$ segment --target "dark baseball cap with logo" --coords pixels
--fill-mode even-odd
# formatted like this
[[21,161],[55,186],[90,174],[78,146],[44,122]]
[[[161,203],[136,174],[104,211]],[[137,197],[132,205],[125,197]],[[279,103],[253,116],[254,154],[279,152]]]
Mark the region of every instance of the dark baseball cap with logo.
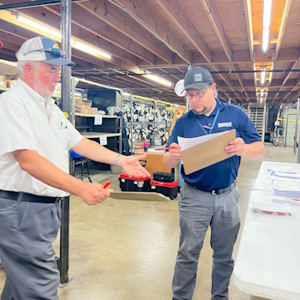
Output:
[[185,74],[184,81],[184,90],[193,89],[197,89],[201,90],[207,86],[211,85],[214,81],[211,73],[206,69],[202,67],[193,67]]
[[39,61],[44,62],[49,64],[65,66],[74,66],[75,64],[71,61],[63,58],[63,54],[58,45],[57,42],[47,37],[38,36],[24,42],[21,46],[16,55],[18,61]]

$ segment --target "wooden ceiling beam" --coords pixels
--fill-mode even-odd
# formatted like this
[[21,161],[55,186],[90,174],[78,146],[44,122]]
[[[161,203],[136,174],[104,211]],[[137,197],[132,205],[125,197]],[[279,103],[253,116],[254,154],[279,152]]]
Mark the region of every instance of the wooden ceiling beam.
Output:
[[[97,32],[92,28],[92,24],[87,25],[82,23],[82,20],[87,20],[92,19],[90,15],[87,11],[74,9],[72,11],[72,23],[79,27],[79,33],[74,34],[79,37],[86,34],[82,32],[82,28],[88,31],[93,34],[96,38],[100,37],[107,41],[107,45],[106,50],[121,59],[125,61],[122,65],[128,68],[133,68],[142,63],[150,63],[152,66],[155,62],[155,58],[153,54],[149,51],[138,44],[131,39],[126,37],[122,34],[102,21],[97,18],[98,24],[93,28],[97,28]],[[48,10],[60,15],[60,12],[51,8],[52,7],[47,7]],[[178,80],[177,76],[171,76],[173,79]],[[118,47],[116,48],[112,48],[111,45],[112,44]],[[127,53],[128,51],[132,56],[131,58]],[[141,61],[137,61],[137,58],[143,60]],[[101,46],[103,45],[103,41],[101,41]],[[103,22],[100,27],[100,22]],[[73,34],[74,32],[74,26],[73,28]],[[110,50],[107,48],[111,48]]]
[[[107,0],[91,0],[91,1],[75,4],[73,5],[78,5],[82,9],[87,10],[91,15],[95,16],[103,21],[126,36],[130,38],[162,59],[170,64],[172,61],[172,53],[167,47],[163,47],[150,33],[146,31],[138,24],[138,20],[135,20],[127,15],[125,12],[118,8]],[[145,10],[144,13],[149,20],[150,17]],[[143,3],[140,4],[144,5]]]
[[158,19],[151,17],[150,11],[153,13],[152,2],[147,0],[139,1],[134,2],[130,0],[114,0],[110,2],[112,2],[122,9],[133,18],[150,33],[167,46],[171,51],[176,53],[184,62],[189,63],[191,58],[189,53],[185,50],[179,38],[171,34],[169,28],[169,24],[162,18],[158,18]]
[[[232,51],[229,45],[226,35],[224,31],[224,27],[221,21],[215,5],[215,2],[206,0],[203,0],[199,3],[201,3],[202,7],[205,12],[208,19],[218,39],[227,58],[227,59],[230,63],[230,67],[232,70],[236,70],[235,65],[231,64],[232,60]],[[235,74],[235,76],[238,80],[240,84],[242,90],[244,90],[243,82],[238,74]],[[189,23],[186,27],[187,31],[190,26]],[[194,32],[192,32],[193,37],[194,36]],[[209,63],[211,59],[212,58],[209,58]],[[198,38],[196,35],[196,39],[198,40]],[[248,98],[247,94],[246,92],[246,97]],[[201,53],[204,57],[203,53]],[[182,15],[181,13],[180,16]]]
[[[254,50],[253,31],[252,14],[251,1],[252,0],[243,0],[243,3],[245,15],[245,21],[247,30],[248,42],[249,48],[250,60],[252,63],[252,69],[255,70],[254,57]],[[257,88],[256,74],[254,72],[253,76],[254,80],[255,88]]]
[[297,91],[300,86],[300,77],[296,79],[296,83],[294,87],[290,90],[282,100],[286,100],[288,96],[292,94],[292,92]]
[[[250,69],[252,70],[252,63],[254,63],[250,60],[249,51],[247,50],[238,50],[236,51],[232,51],[232,62],[228,61],[224,52],[222,51],[215,51],[211,52],[211,61],[207,63],[204,59],[201,54],[197,53],[198,52],[193,53],[193,65],[201,65],[205,66],[216,65],[224,65],[230,69],[230,64],[248,64]],[[292,47],[288,48],[281,48],[279,54],[278,58],[276,62],[295,62],[296,60],[300,60],[300,48],[296,47]],[[168,66],[173,67],[179,67],[186,66],[186,64],[182,64],[182,61],[175,59],[171,65],[163,63],[156,65],[163,67]],[[263,54],[256,53],[256,61],[262,62],[266,59]],[[148,63],[139,65],[142,67],[146,67],[153,66],[153,64],[146,64]],[[272,55],[272,50],[269,55],[271,61]]]
[[199,52],[204,58],[209,63],[211,59],[211,54],[206,44],[203,40],[198,31],[188,17],[184,13],[184,11],[180,5],[180,1],[174,0],[170,1],[164,0],[155,0],[156,4],[161,8],[164,13],[177,27],[188,39],[191,43]]
[[252,15],[251,4],[251,0],[243,0],[245,16],[245,20],[246,24],[248,41],[249,47],[249,52],[251,61],[255,60],[254,59],[254,55],[253,30]]
[[[101,39],[95,32],[85,31],[86,30],[83,25],[84,31],[81,27],[81,25],[76,24],[72,17],[72,24],[77,25],[72,27],[72,35],[92,45],[110,53],[113,51],[115,52],[115,56],[113,56],[108,62],[113,65],[120,66],[120,62],[127,66],[135,66],[134,62],[136,58],[133,54],[127,53],[116,47],[112,47],[112,43],[104,39]],[[52,7],[47,6],[46,8],[42,7],[38,7],[27,11],[25,15],[31,17],[49,25],[59,30],[60,18],[60,12],[59,7],[55,9]]]
[[[280,81],[282,81],[281,85],[280,90],[285,86],[290,77],[292,73],[293,72],[287,72],[289,73],[285,73],[283,77],[284,79]],[[292,70],[293,70],[297,68],[297,62],[296,62],[292,64],[293,65],[288,68]],[[277,93],[274,98],[276,99],[279,94],[280,93]]]
[[[278,57],[281,46],[281,44],[286,27],[286,23],[288,18],[290,8],[292,0],[286,0],[285,3],[280,26],[277,39],[276,47],[274,51],[273,58],[273,68],[275,65],[276,61]],[[284,86],[286,81],[287,81],[291,74],[291,72],[289,72],[286,77],[282,83],[282,87]],[[272,72],[268,83],[268,86],[270,86],[272,82]],[[279,94],[278,92],[273,99],[273,100],[277,100],[276,99]],[[294,62],[293,68],[294,68],[296,64]]]
[[286,25],[291,6],[292,0],[285,0],[284,10],[283,13],[280,27],[278,36],[277,41],[274,57],[274,61],[276,61],[278,57],[279,51],[281,47],[282,40],[286,29]]
[[[132,40],[126,37],[118,31],[113,28],[109,26],[101,20],[97,19],[91,15],[86,11],[74,6],[72,10],[72,22],[75,26],[72,27],[72,33],[79,38],[81,34],[83,36],[87,33],[81,29],[83,29],[94,35],[97,39],[101,38],[105,40],[107,44],[106,49],[108,51],[113,55],[126,60],[135,65],[138,58],[148,63],[154,64],[154,57],[152,53]],[[47,7],[47,11],[48,10],[60,16],[60,12],[57,8]],[[100,45],[102,46],[103,41],[100,41]],[[111,46],[115,44],[116,48]]]
[[224,28],[219,16],[218,12],[216,8],[216,4],[214,1],[204,0],[200,1],[200,2],[213,29],[216,35],[229,62],[233,61],[232,60],[232,51],[229,45],[226,35],[224,31]]
[[[198,32],[191,22],[187,22],[188,17],[184,15],[182,10],[178,1],[172,0],[172,2],[168,2],[167,0],[155,0],[156,2],[164,12],[167,17],[179,28],[193,45],[205,59],[208,63],[211,61],[209,49],[206,46]],[[231,85],[227,78],[222,74],[218,74],[218,77],[230,87]],[[217,71],[214,65],[210,67],[215,71]],[[172,9],[169,8],[170,4],[172,5]],[[175,11],[179,12],[177,14],[173,13]]]

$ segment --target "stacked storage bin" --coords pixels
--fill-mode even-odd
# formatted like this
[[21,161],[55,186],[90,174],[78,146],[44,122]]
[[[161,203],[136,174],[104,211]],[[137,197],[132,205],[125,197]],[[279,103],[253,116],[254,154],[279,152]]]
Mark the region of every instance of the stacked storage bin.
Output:
[[168,197],[172,200],[176,198],[177,197],[178,189],[178,181],[174,179],[174,175],[173,173],[155,172],[153,175],[153,180],[151,180],[150,184],[151,188],[150,191],[160,193]]

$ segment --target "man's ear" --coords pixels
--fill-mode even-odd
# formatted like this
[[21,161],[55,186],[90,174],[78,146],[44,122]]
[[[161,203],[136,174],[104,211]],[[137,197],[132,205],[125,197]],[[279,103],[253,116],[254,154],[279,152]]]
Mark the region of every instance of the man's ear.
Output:
[[30,63],[25,63],[24,66],[24,74],[27,76],[33,75],[32,74],[34,66]]
[[211,86],[212,91],[215,92],[217,87],[216,83],[212,83]]

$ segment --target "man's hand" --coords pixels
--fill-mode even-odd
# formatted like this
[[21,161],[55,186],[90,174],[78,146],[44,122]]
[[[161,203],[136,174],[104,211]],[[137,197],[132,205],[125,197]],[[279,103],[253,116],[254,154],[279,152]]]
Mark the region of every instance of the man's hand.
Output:
[[241,156],[245,156],[246,154],[247,146],[242,138],[238,137],[231,141],[225,148],[226,153],[233,156],[234,155]]
[[143,176],[151,177],[150,173],[143,167],[141,165],[139,161],[141,160],[145,160],[147,155],[148,154],[140,154],[142,155],[127,156],[123,156],[121,157],[119,165],[123,168],[124,172],[125,173],[131,176],[139,177],[141,176],[145,177]]
[[164,154],[164,163],[169,166],[172,167],[173,167],[177,166],[180,160],[181,160],[182,154],[181,148],[178,144],[174,143],[173,143],[169,146],[169,150],[168,152]]
[[110,192],[114,191],[113,190],[104,188],[102,184],[92,183],[84,183],[83,187],[78,195],[86,204],[91,205],[95,205],[100,203],[106,200],[106,198],[110,196]]

